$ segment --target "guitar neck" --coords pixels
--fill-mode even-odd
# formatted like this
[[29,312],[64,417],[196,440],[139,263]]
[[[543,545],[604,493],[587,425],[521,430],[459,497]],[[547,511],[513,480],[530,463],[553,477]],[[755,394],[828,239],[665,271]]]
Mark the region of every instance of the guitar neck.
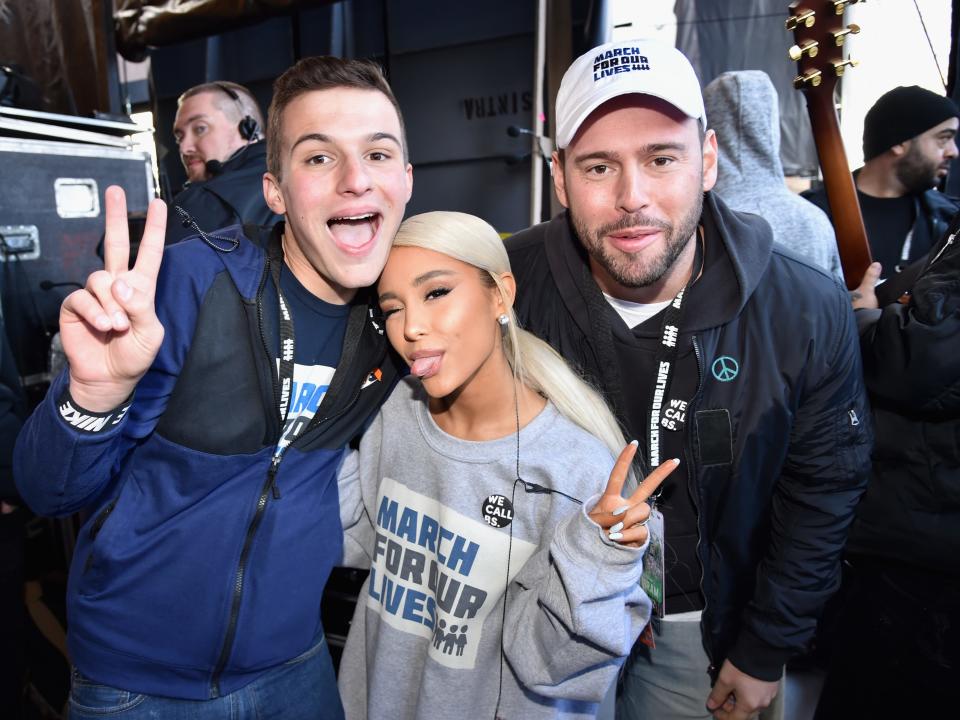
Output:
[[851,174],[841,138],[838,119],[832,102],[825,102],[823,96],[806,93],[808,112],[814,132],[814,137],[835,230],[844,278],[849,290],[857,287],[872,259],[855,185]]
[[788,29],[793,30],[796,43],[790,50],[790,57],[797,61],[799,74],[793,84],[804,93],[833,221],[844,278],[849,290],[857,287],[872,259],[855,186],[849,168],[841,137],[834,101],[834,93],[838,79],[847,67],[855,65],[855,61],[843,59],[843,46],[847,35],[859,33],[858,25],[845,26],[843,16],[846,6],[860,0],[798,0],[790,5],[790,16],[786,23]]

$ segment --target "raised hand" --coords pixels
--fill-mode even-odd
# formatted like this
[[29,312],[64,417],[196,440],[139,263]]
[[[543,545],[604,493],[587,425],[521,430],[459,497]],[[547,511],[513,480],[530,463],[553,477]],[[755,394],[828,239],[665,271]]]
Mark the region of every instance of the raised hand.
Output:
[[160,200],[153,200],[148,209],[145,229],[134,268],[128,270],[130,247],[125,196],[121,187],[111,186],[105,190],[106,230],[104,244],[104,269],[90,274],[84,288],[71,293],[63,302],[60,313],[60,333],[64,351],[69,361],[70,393],[76,403],[86,410],[104,412],[117,407],[128,397],[154,360],[163,340],[164,330],[155,313],[154,296],[163,253],[166,222],[166,205]]
[[637,449],[637,442],[633,441],[624,448],[614,466],[603,494],[589,514],[590,518],[608,532],[608,536],[621,544],[639,548],[647,541],[648,533],[645,525],[650,513],[650,506],[646,501],[663,481],[679,464],[679,460],[675,459],[665,461],[644,480],[629,498],[622,498],[622,489],[632,461]]

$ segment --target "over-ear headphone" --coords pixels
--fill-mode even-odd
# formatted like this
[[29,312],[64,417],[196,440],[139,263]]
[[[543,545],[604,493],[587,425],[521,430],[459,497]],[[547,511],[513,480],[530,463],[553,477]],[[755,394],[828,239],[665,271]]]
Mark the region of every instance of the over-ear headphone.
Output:
[[224,83],[216,82],[214,84],[234,100],[242,117],[238,125],[238,131],[242,139],[250,143],[259,137],[260,131],[259,125],[256,119],[246,112],[237,92]]

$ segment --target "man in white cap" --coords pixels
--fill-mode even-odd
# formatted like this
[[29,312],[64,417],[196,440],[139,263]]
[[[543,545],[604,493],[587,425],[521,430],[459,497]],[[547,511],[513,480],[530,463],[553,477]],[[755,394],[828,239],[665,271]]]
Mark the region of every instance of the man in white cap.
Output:
[[717,174],[717,140],[707,125],[699,82],[688,60],[670,45],[638,40],[605,44],[578,58],[566,72],[558,96],[554,185],[565,212],[510,239],[508,247],[519,290],[516,309],[523,324],[549,342],[604,392],[630,436],[638,438],[644,473],[671,457],[682,461],[657,498],[650,526],[655,549],[648,553],[643,585],[660,608],[646,645],[638,644],[628,662],[618,699],[617,718],[691,717],[748,718],[772,704],[786,661],[809,646],[824,604],[838,586],[840,559],[849,524],[869,473],[870,430],[854,323],[847,295],[833,278],[775,247],[769,225],[757,216],[734,213],[710,192]]

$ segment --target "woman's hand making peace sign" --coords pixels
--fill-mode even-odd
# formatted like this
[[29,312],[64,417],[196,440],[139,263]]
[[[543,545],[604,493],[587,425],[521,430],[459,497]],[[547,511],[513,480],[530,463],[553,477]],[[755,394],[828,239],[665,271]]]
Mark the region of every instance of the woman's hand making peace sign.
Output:
[[639,548],[647,541],[648,535],[646,522],[650,514],[650,506],[646,501],[666,478],[680,464],[678,459],[667,460],[655,469],[639,486],[628,499],[624,499],[621,493],[632,461],[637,449],[637,441],[633,441],[624,448],[614,466],[603,494],[589,514],[590,518],[608,532],[608,536],[621,544]]

